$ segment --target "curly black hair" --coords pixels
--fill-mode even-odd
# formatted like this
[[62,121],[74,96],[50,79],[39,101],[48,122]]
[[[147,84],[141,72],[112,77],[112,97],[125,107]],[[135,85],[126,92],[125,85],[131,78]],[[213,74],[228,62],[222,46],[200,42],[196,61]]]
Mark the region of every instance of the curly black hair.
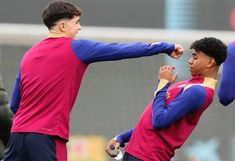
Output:
[[195,49],[197,52],[200,51],[211,57],[215,59],[216,63],[218,66],[222,64],[225,60],[227,55],[227,46],[220,40],[216,38],[212,37],[206,37],[199,40],[197,40],[191,44],[190,49]]

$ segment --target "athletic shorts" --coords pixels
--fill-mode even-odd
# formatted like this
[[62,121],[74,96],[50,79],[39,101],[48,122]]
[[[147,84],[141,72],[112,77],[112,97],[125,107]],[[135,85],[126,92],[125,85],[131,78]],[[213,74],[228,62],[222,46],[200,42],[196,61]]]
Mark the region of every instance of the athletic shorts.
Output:
[[67,155],[66,144],[65,140],[62,139],[58,137],[52,136],[36,133],[11,133],[11,135],[5,152],[3,161],[67,161]]
[[142,160],[137,158],[130,154],[126,152],[125,153],[122,161],[144,161]]

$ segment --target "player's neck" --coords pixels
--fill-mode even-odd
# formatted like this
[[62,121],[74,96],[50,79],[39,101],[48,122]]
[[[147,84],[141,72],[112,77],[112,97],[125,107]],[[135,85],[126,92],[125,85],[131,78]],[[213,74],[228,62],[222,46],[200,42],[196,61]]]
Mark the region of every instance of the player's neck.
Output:
[[49,37],[66,37],[68,36],[64,33],[56,29],[53,29],[49,30],[48,38]]
[[214,68],[216,69],[211,69],[211,70],[203,74],[205,75],[202,76],[215,79],[217,78],[218,68]]

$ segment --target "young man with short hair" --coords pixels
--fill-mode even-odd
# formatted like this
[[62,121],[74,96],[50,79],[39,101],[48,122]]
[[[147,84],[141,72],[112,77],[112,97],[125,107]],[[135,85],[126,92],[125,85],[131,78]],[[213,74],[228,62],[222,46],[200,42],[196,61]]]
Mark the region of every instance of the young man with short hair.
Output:
[[159,69],[158,83],[156,93],[153,99],[146,107],[139,119],[135,127],[127,131],[122,133],[107,143],[106,151],[110,156],[115,157],[110,148],[111,144],[115,145],[116,150],[128,143],[125,149],[125,153],[123,161],[170,161],[175,154],[175,150],[181,147],[196,126],[203,112],[206,110],[213,100],[216,82],[216,79],[219,67],[226,57],[226,44],[215,38],[210,37],[198,40],[192,43],[191,47],[192,51],[192,57],[188,60],[189,67],[192,77],[191,79],[185,81],[181,81],[172,85],[178,76],[173,74],[174,67],[170,66],[164,66]]

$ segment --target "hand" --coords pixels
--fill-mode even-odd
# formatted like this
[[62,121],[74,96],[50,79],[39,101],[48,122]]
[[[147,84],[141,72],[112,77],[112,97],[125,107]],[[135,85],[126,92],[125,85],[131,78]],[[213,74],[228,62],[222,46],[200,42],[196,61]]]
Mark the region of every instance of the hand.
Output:
[[[116,157],[119,152],[120,144],[120,143],[114,140],[110,140],[106,145],[106,152],[112,157]],[[111,147],[109,146],[114,145],[114,149],[109,148]]]
[[172,66],[162,66],[161,68],[160,66],[159,73],[159,79],[165,79],[169,81],[171,83],[172,83],[177,79],[178,75],[178,74],[177,72],[174,76],[173,74],[173,70],[176,68]]
[[175,48],[173,52],[172,52],[170,56],[175,59],[178,59],[183,55],[184,51],[183,47],[181,45],[177,44],[175,44]]

